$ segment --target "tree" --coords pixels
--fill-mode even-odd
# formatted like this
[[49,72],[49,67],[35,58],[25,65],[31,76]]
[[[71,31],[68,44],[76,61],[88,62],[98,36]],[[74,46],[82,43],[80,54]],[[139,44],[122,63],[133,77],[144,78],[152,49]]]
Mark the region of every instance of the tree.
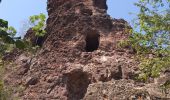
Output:
[[[149,76],[150,77],[155,77],[159,76],[160,72],[164,69],[169,68],[170,62],[170,0],[140,0],[135,4],[140,10],[140,11],[137,15],[137,20],[135,20],[135,28],[139,29],[139,31],[134,31],[133,29],[133,32],[130,38],[130,43],[132,44],[131,46],[137,51],[138,59],[140,59],[140,65],[141,71],[140,78],[147,80]],[[145,55],[152,55],[152,57],[149,57]]]
[[[8,24],[8,22],[2,19],[0,19],[0,48],[1,46],[0,51],[0,57],[1,57],[7,52],[14,48],[25,49],[23,48],[30,47],[28,42],[21,39],[21,37],[15,37],[16,31],[13,27],[9,27]],[[32,27],[33,25],[32,29],[35,33],[36,36],[42,37],[46,34],[45,27],[46,16],[45,15],[41,13],[42,14],[31,16],[30,17],[30,21],[32,25],[33,23]]]
[[30,21],[32,25],[33,23],[32,27],[33,25],[32,29],[35,33],[36,36],[41,36],[41,37],[45,35],[46,33],[45,29],[46,25],[45,23],[46,19],[46,18],[45,14],[41,13],[38,15],[36,15],[30,16]]
[[0,51],[0,56],[4,56],[2,55],[7,52],[13,48],[15,47],[18,48],[22,49],[25,48],[24,40],[23,42],[22,39],[19,37],[15,37],[16,31],[13,27],[9,26],[11,27],[8,26],[8,22],[2,19],[0,19],[0,48],[1,46]]

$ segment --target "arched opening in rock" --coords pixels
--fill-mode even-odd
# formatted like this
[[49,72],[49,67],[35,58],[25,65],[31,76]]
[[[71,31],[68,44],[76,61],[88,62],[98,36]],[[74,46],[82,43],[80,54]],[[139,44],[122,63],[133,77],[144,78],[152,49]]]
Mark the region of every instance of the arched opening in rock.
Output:
[[93,52],[93,51],[98,49],[99,45],[99,43],[100,35],[96,32],[95,31],[93,32],[87,33],[85,40],[86,42],[86,47],[85,48],[86,52]]
[[83,99],[83,98],[85,95],[87,91],[88,86],[90,83],[90,81],[88,73],[83,72],[79,70],[79,71],[72,72],[68,74],[67,74],[66,78],[67,76],[67,84],[66,82],[68,95],[68,100],[78,100]]

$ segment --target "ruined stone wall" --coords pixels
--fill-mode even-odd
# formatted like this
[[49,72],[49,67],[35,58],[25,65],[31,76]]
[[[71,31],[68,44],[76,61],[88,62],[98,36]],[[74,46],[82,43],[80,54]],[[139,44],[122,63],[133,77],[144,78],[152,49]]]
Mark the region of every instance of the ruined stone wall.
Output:
[[[150,100],[150,96],[146,86],[142,83],[138,84],[137,85],[133,79],[138,72],[138,62],[134,58],[134,52],[129,48],[118,48],[119,41],[128,39],[129,33],[125,30],[131,28],[125,20],[121,19],[112,19],[106,12],[107,9],[106,0],[48,0],[47,8],[49,17],[47,20],[47,35],[41,49],[33,56],[31,54],[25,53],[22,54],[16,58],[15,65],[16,65],[15,69],[8,74],[5,78],[5,84],[10,86],[15,87],[13,95],[14,97],[18,97],[22,100],[78,100],[82,99],[87,100],[126,100],[131,99],[144,98],[141,100]],[[23,87],[22,92],[17,90],[18,86],[19,88]],[[149,89],[152,90],[154,87]]]

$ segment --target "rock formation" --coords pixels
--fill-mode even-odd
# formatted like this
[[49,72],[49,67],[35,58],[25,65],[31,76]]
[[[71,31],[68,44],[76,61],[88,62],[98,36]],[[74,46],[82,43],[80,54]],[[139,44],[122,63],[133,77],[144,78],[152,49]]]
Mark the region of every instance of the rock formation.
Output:
[[[117,45],[121,40],[126,40],[130,34],[125,31],[131,28],[125,20],[121,19],[113,19],[106,13],[107,9],[106,0],[48,0],[47,6],[48,10],[47,31],[47,35],[44,41],[40,50],[33,56],[27,53],[24,53],[16,57],[15,66],[14,71],[9,71],[9,74],[5,78],[5,84],[14,87],[14,97],[18,97],[22,100],[81,100],[79,99],[88,100],[151,100],[154,94],[151,85],[150,88],[150,92],[148,89],[149,85],[146,85],[142,83],[137,83],[133,80],[138,71],[138,62],[134,60],[134,55],[130,48],[118,48]],[[155,95],[159,97],[164,97],[161,93],[155,91],[155,93],[160,93],[160,95]]]

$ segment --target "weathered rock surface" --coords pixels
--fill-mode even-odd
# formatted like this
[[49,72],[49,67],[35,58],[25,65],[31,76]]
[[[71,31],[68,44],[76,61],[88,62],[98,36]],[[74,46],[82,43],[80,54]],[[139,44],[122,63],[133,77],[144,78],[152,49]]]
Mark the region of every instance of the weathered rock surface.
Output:
[[30,42],[32,46],[37,46],[35,45],[42,46],[46,37],[47,36],[36,36],[35,32],[30,28],[27,32],[25,36],[24,35],[24,40],[29,41]]
[[[18,97],[22,100],[81,100],[79,99],[88,100],[156,100],[160,100],[157,98],[170,98],[170,93],[166,91],[166,95],[158,90],[161,90],[155,87],[158,85],[156,83],[148,84],[141,83],[137,83],[133,80],[138,71],[138,62],[134,60],[134,56],[130,48],[116,48],[119,41],[127,39],[129,35],[126,31],[126,29],[131,28],[125,20],[121,19],[112,19],[106,12],[107,9],[106,0],[48,0],[48,14],[47,27],[46,29],[48,34],[43,42],[42,48],[33,56],[25,54],[24,53],[17,57],[15,63],[15,69],[8,74],[4,79],[6,84],[16,88],[22,86],[26,87],[20,92],[14,91],[14,97]],[[35,39],[33,37],[33,44]],[[26,36],[31,37],[29,34]]]

